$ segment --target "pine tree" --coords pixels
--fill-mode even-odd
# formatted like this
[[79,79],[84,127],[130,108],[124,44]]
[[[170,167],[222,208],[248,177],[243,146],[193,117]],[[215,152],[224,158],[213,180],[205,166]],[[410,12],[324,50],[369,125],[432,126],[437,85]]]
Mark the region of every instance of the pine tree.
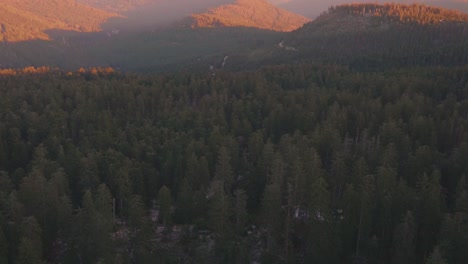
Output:
[[261,212],[262,220],[267,232],[267,250],[270,254],[274,254],[274,251],[278,249],[281,229],[283,223],[282,206],[282,190],[281,190],[285,172],[284,167],[284,163],[280,155],[276,154],[272,164],[271,165],[271,172],[268,178],[268,182],[263,193],[261,205]]
[[199,186],[200,188],[208,186],[211,178],[210,176],[210,172],[207,158],[205,156],[201,156],[199,160],[199,172],[198,170],[200,181]]
[[69,238],[73,223],[72,221],[72,217],[73,209],[72,204],[68,196],[62,196],[57,206],[57,213],[58,233],[58,237],[62,236],[62,239],[66,239],[65,240]]
[[96,208],[92,193],[88,189],[85,193],[82,200],[82,207],[75,217],[75,223],[73,233],[72,232],[73,242],[72,249],[69,257],[75,261],[79,261],[89,263],[93,263],[101,261],[107,262],[111,261],[113,255],[114,247],[111,237],[112,225],[108,224],[113,220],[108,218],[108,213],[101,214]]
[[189,182],[188,178],[183,178],[180,186],[177,198],[177,218],[183,223],[187,224],[193,222],[194,212],[194,195],[193,191],[192,186]]
[[230,155],[226,147],[221,147],[218,152],[217,161],[215,171],[215,179],[223,182],[225,191],[228,195],[231,194],[234,180],[233,169],[232,171],[231,160]]
[[225,191],[224,186],[224,182],[220,180],[214,180],[211,184],[208,196],[209,196],[209,217],[211,226],[213,230],[217,236],[223,238],[227,236],[232,231],[230,228],[230,224],[229,220],[232,214],[232,203],[231,198]]
[[440,251],[439,247],[435,247],[433,251],[429,257],[428,258],[426,262],[426,264],[447,264],[447,262]]
[[240,235],[242,235],[245,225],[247,221],[247,210],[246,212],[247,197],[245,191],[241,189],[237,189],[234,193],[234,213],[235,219],[236,233]]
[[42,231],[39,224],[35,218],[32,216],[25,219],[23,225],[22,236],[18,251],[18,263],[25,264],[41,264],[43,259],[42,237]]
[[437,239],[437,235],[439,230],[443,215],[442,214],[442,202],[441,189],[439,181],[440,177],[440,173],[436,171],[428,177],[425,173],[418,182],[418,196],[419,200],[418,209],[418,219],[419,227],[418,244],[421,256],[427,255],[435,244]]
[[19,193],[21,200],[25,207],[27,214],[34,215],[35,217],[40,223],[45,224],[47,215],[48,207],[46,195],[47,195],[47,191],[46,180],[42,172],[38,170],[34,170],[31,174],[24,178],[21,184]]
[[281,194],[280,185],[277,183],[273,183],[266,186],[263,196],[262,201],[262,221],[267,229],[267,247],[270,251],[274,250],[276,244],[279,237],[279,233],[282,222],[281,219],[282,209]]
[[468,246],[468,204],[468,197],[466,189],[466,177],[463,175],[460,179],[457,188],[455,199],[454,209],[452,214],[445,214],[444,220],[442,223],[439,235],[439,249],[445,253],[445,256],[448,263],[460,263],[468,258],[468,253],[466,249]]
[[165,227],[168,227],[171,223],[171,208],[172,204],[171,200],[171,193],[169,189],[165,186],[163,186],[159,191],[159,199],[161,222]]
[[8,242],[3,231],[3,227],[1,221],[0,222],[0,264],[8,264]]
[[415,248],[417,227],[415,221],[412,211],[408,211],[402,223],[401,223],[396,227],[394,237],[394,245],[395,251],[392,262],[396,264],[399,263],[405,264],[406,263],[415,263]]
[[197,190],[202,182],[201,181],[199,169],[199,160],[196,155],[193,152],[188,158],[185,173],[185,178],[183,178],[187,180],[190,185],[195,187]]
[[357,228],[359,225],[361,202],[359,194],[356,190],[353,185],[349,184],[345,187],[343,195],[341,207],[336,210],[342,211],[342,217],[339,213],[337,217],[343,218],[340,222],[340,227],[341,236],[343,243],[343,256],[349,257],[355,253],[356,246],[356,242]]
[[373,175],[366,175],[362,180],[360,193],[361,197],[359,215],[359,220],[357,228],[357,234],[356,245],[355,258],[358,259],[368,254],[365,253],[361,255],[361,251],[363,251],[367,249],[368,240],[372,222],[371,215],[374,207],[375,179]]
[[337,263],[338,260],[336,252],[338,251],[337,247],[334,220],[332,219],[331,206],[331,196],[327,188],[327,184],[322,177],[317,177],[310,188],[307,215],[306,214],[307,220],[305,258],[308,263]]
[[99,186],[95,195],[94,205],[96,209],[96,210],[101,216],[103,220],[105,225],[111,226],[112,228],[114,219],[113,212],[114,208],[113,207],[113,203],[111,194],[109,190],[106,185],[104,183],[100,185]]
[[129,201],[128,218],[130,232],[129,245],[129,250],[133,257],[132,261],[136,263],[148,263],[152,261],[151,256],[151,245],[150,241],[153,237],[152,230],[149,219],[149,214],[146,212],[144,204],[141,197],[135,194]]

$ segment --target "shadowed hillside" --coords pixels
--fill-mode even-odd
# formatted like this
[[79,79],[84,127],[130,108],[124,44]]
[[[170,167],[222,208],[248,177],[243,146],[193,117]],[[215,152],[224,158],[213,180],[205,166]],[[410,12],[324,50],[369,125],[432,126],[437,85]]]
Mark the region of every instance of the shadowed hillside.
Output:
[[322,15],[315,20],[289,35],[283,44],[293,47],[297,50],[290,56],[334,63],[344,63],[356,66],[364,66],[370,69],[375,69],[383,67],[397,67],[403,65],[436,65],[443,64],[450,65],[457,64],[462,65],[468,63],[468,15],[456,11],[422,5],[412,5],[390,4],[381,5],[375,4],[350,4],[330,8],[328,12]]

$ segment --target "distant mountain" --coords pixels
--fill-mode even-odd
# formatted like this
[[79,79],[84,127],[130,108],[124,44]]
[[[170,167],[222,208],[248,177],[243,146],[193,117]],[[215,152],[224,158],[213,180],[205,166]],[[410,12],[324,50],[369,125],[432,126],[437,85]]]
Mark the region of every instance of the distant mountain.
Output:
[[160,28],[161,26],[165,27],[169,25],[178,24],[193,14],[206,12],[210,8],[216,7],[233,2],[233,0],[198,0],[196,1],[190,0],[107,0],[101,1],[93,0],[77,0],[98,8],[102,8],[106,10],[111,10],[122,14],[125,18],[113,20],[109,23],[106,23],[105,27],[136,30]]
[[65,30],[83,32],[89,32],[98,31],[102,23],[108,19],[117,15],[93,8],[76,2],[72,0],[2,0],[0,3],[0,40],[7,42],[11,42],[38,39],[50,39],[47,31],[54,30]]
[[174,24],[178,21],[191,21],[190,26],[194,28],[225,26],[236,27],[249,27],[279,31],[291,31],[303,25],[308,19],[280,9],[264,0],[200,0],[196,1],[188,0],[20,0],[0,0],[0,41],[11,42],[38,39],[47,40],[55,37],[50,33],[60,31],[94,32],[102,30],[108,31],[123,31],[135,30],[139,31],[158,28]]
[[[418,65],[468,65],[468,14],[423,5],[371,4],[342,5],[335,7],[312,21],[277,8],[263,0],[203,0],[199,2],[210,8],[190,14],[191,10],[200,10],[203,6],[199,4],[190,4],[190,0],[158,0],[154,3],[138,7],[124,14],[118,19],[122,25],[134,24],[134,27],[122,27],[117,23],[101,25],[108,17],[119,15],[97,10],[71,0],[0,0],[0,33],[5,43],[0,43],[0,68],[12,68],[30,66],[49,66],[72,70],[82,67],[109,66],[119,69],[135,71],[181,69],[187,70],[198,69],[205,71],[209,69],[239,70],[254,69],[264,65],[309,62],[346,65],[373,70],[384,68]],[[181,23],[186,27],[157,26],[157,19],[180,19],[188,18]],[[57,33],[53,30],[61,30],[92,33]],[[137,23],[129,18],[141,18]],[[31,39],[35,41],[14,42]],[[218,3],[228,1],[228,5]],[[146,23],[147,27],[141,27],[142,23]]]
[[418,3],[459,10],[464,12],[468,12],[468,0],[325,0],[269,0],[273,3],[284,9],[306,16],[310,18],[314,18],[318,16],[323,12],[327,10],[330,6],[343,4],[350,3],[368,3],[372,2],[381,3],[393,2],[397,3],[406,4]]
[[265,0],[237,0],[232,2],[232,3],[209,9],[207,12],[192,15],[190,22],[191,27],[196,28],[229,27],[248,27],[271,30],[287,32],[295,30],[310,21],[307,18],[276,7]]

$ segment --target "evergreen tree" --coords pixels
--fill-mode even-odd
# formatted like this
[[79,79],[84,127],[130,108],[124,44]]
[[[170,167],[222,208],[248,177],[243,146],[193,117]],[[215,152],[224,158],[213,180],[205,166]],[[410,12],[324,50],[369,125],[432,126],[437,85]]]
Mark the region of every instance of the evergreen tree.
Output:
[[90,191],[86,191],[82,200],[82,207],[75,217],[74,229],[72,234],[73,238],[73,245],[71,245],[71,249],[68,261],[75,262],[80,262],[93,263],[101,261],[106,262],[110,262],[112,259],[114,246],[111,237],[112,225],[108,224],[113,220],[106,218],[109,215],[102,214],[96,208],[92,193]]
[[1,224],[0,226],[0,264],[7,264],[8,262],[8,242],[3,230],[3,226]]
[[237,189],[234,193],[234,211],[236,231],[237,234],[242,235],[245,225],[247,221],[247,213],[246,209],[247,199],[245,191],[241,189]]
[[231,232],[229,220],[232,214],[232,203],[231,198],[225,191],[224,182],[220,180],[214,180],[211,184],[208,196],[209,196],[209,216],[211,227],[217,236],[223,238],[227,236]]
[[159,191],[159,195],[160,215],[161,223],[166,227],[168,227],[171,223],[171,211],[172,201],[170,189],[165,186],[163,186]]
[[41,264],[43,257],[42,250],[43,252],[42,243],[42,231],[39,224],[35,218],[36,217],[31,216],[24,220],[22,233],[23,233],[20,243],[18,251],[18,263],[25,264]]
[[217,161],[215,171],[215,179],[219,181],[222,181],[224,185],[224,191],[229,195],[231,194],[234,181],[234,176],[231,164],[231,158],[229,153],[226,147],[221,147],[218,152]]
[[193,191],[192,186],[189,182],[188,178],[183,178],[180,187],[177,198],[178,203],[177,204],[177,218],[183,223],[187,224],[193,222],[194,212],[194,195]]
[[338,263],[338,258],[336,253],[338,250],[336,240],[335,226],[331,210],[330,194],[327,188],[327,184],[323,178],[319,176],[316,178],[311,187],[309,195],[309,204],[307,212],[305,216],[307,219],[307,227],[305,255],[306,261],[310,263]]
[[392,263],[415,263],[415,248],[417,227],[415,221],[412,211],[408,211],[402,223],[401,223],[396,227],[394,237],[394,245],[395,251]]
[[131,252],[132,262],[139,263],[148,263],[152,262],[151,255],[151,245],[150,241],[152,238],[152,229],[149,220],[148,214],[146,211],[141,197],[135,194],[129,202],[129,215],[128,219],[129,225],[130,231],[131,229],[129,240],[129,251]]
[[418,233],[418,244],[421,256],[427,255],[434,246],[436,242],[438,233],[442,219],[442,203],[441,188],[439,182],[440,174],[437,170],[432,175],[428,176],[424,174],[419,181],[418,186],[418,196],[419,200],[418,209],[419,235]]
[[270,254],[278,253],[274,251],[278,249],[283,217],[282,202],[282,190],[281,190],[285,172],[284,167],[284,163],[281,157],[278,153],[272,162],[270,174],[268,178],[269,181],[266,186],[263,195],[261,206],[262,221],[266,228],[267,236],[267,252]]
[[113,225],[114,218],[113,213],[114,208],[113,207],[113,200],[110,192],[106,185],[107,184],[100,184],[95,195],[94,201],[94,205],[96,209],[96,211],[100,214],[105,225],[112,227]]
[[446,254],[445,256],[448,263],[455,263],[462,262],[468,258],[468,252],[465,250],[468,246],[468,204],[467,206],[468,198],[466,187],[466,177],[463,175],[459,180],[455,197],[455,207],[452,214],[445,214],[444,220],[442,223],[439,235],[439,249]]
[[447,261],[445,260],[438,247],[435,247],[433,251],[429,257],[428,258],[426,262],[426,264],[447,264]]

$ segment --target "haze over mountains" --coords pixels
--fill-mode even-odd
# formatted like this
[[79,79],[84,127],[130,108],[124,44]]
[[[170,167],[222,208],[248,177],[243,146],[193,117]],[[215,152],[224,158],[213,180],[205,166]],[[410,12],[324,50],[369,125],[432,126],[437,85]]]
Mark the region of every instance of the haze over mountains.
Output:
[[[346,63],[351,61],[337,55],[344,51],[354,59],[359,56],[366,45],[373,42],[371,49],[381,61],[382,48],[387,42],[404,43],[407,39],[399,40],[402,31],[409,36],[422,32],[423,41],[409,43],[415,47],[410,52],[416,54],[423,50],[445,54],[463,50],[466,21],[455,28],[449,27],[450,23],[422,28],[414,27],[401,27],[399,20],[376,22],[376,16],[352,15],[336,12],[312,21],[304,17],[276,7],[267,0],[206,0],[197,2],[186,0],[136,0],[132,1],[116,0],[101,1],[87,0],[26,0],[22,1],[6,0],[0,3],[0,36],[3,42],[0,46],[0,67],[9,68],[32,66],[49,66],[72,70],[82,67],[109,66],[124,70],[137,70],[202,69],[219,68],[237,70],[277,63],[287,63],[308,58],[335,63],[339,60]],[[433,12],[444,14],[439,20],[449,22],[460,16],[467,17],[459,12],[447,12],[436,9],[430,9],[418,15],[433,17]],[[356,35],[356,29],[362,29],[359,34],[365,33],[369,41],[364,44],[349,45],[349,39],[363,39]],[[458,61],[465,62],[464,52],[460,54]],[[324,3],[311,1],[311,5]],[[415,45],[426,42],[425,46]],[[384,27],[392,30],[382,31]]]
[[119,13],[125,16],[120,19],[112,19],[103,26],[107,28],[134,29],[144,29],[158,27],[179,25],[187,19],[191,15],[197,13],[202,13],[211,8],[217,7],[234,2],[234,0],[203,0],[199,1],[181,0],[131,0],[127,1],[123,0],[107,0],[103,1],[91,0],[76,0],[97,8],[101,8],[105,10]]
[[[309,19],[282,9],[275,6],[265,0],[207,0],[201,1],[179,0],[143,0],[133,4],[132,8],[122,8],[108,7],[107,10],[112,10],[123,13],[126,18],[114,20],[108,23],[110,27],[127,28],[150,28],[156,26],[185,26],[193,28],[236,27],[248,27],[272,30],[277,31],[290,31],[298,28],[310,20]],[[120,1],[116,1],[114,6],[122,6]],[[101,4],[96,5],[92,5],[100,8]],[[92,4],[89,0],[79,0],[88,2]]]
[[0,3],[0,26],[1,24],[0,39],[7,42],[37,39],[51,39],[46,31],[55,30],[60,30],[86,32],[95,32],[104,29],[111,30],[134,29],[141,30],[147,28],[153,29],[158,27],[172,25],[180,25],[190,20],[190,27],[196,28],[205,27],[249,27],[281,31],[290,31],[298,28],[310,20],[303,17],[281,9],[264,0],[208,0],[200,1],[178,0],[106,0],[102,1],[92,0],[25,0],[21,1],[5,0]]
[[145,5],[157,2],[161,2],[161,0],[76,0],[77,2],[85,4],[101,9],[113,12],[123,12]]

